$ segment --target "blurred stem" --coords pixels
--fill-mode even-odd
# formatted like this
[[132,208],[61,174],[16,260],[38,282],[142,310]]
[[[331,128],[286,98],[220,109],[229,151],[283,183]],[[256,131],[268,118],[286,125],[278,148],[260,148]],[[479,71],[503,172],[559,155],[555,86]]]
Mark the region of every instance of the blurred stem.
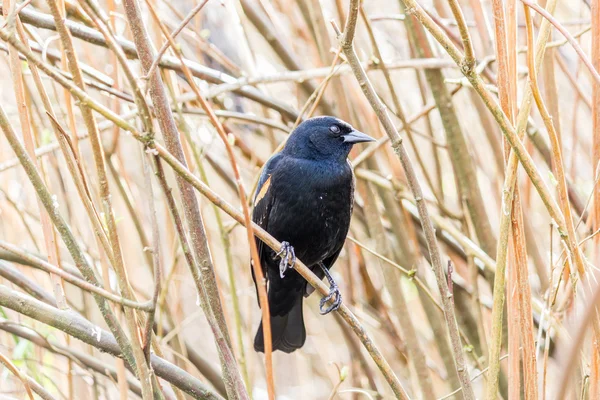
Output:
[[21,371],[12,363],[10,359],[5,356],[4,354],[0,353],[0,363],[2,364],[10,371],[15,375],[18,380],[20,380],[23,385],[28,396],[30,400],[34,400],[34,398],[30,383],[32,379],[26,375],[21,373]]
[[[0,284],[0,305],[55,328],[100,350],[113,356],[122,357],[120,349],[113,336],[108,332],[90,322],[72,310],[59,310],[40,301],[13,290]],[[196,399],[211,400],[223,400],[220,396],[197,379],[180,368],[159,357],[152,355],[151,360],[152,367],[158,376],[171,383]]]
[[[272,347],[269,305],[267,297],[266,282],[262,269],[256,242],[251,224],[251,219],[244,186],[240,174],[236,158],[231,145],[230,139],[221,123],[217,118],[212,108],[201,94],[190,71],[183,61],[181,51],[177,46],[170,34],[160,22],[158,15],[151,4],[147,3],[151,13],[156,21],[161,27],[163,33],[176,51],[176,55],[182,63],[183,71],[191,88],[204,111],[205,111],[224,144],[231,164],[237,186],[238,195],[240,200],[247,229],[247,237],[251,254],[253,270],[256,277],[258,297],[262,312],[265,353],[265,364],[267,379],[267,389],[270,400],[275,400],[275,392],[272,359]],[[248,398],[247,389],[243,384],[234,358],[230,366],[232,374],[232,383],[236,391],[236,396],[243,398]]]
[[[511,217],[513,209],[513,205],[516,198],[515,193],[517,171],[518,163],[516,153],[513,148],[506,163],[505,178],[503,189],[502,211],[500,225],[500,241],[498,247],[496,259],[497,263],[497,279],[494,285],[494,302],[492,314],[492,331],[488,359],[489,365],[487,393],[487,399],[495,398],[498,388],[498,375],[500,371],[499,363],[502,335],[502,314],[504,299],[505,276],[510,228],[513,218],[519,218],[520,213],[517,209],[517,215]],[[517,141],[521,141],[523,136],[531,106],[531,88],[528,84],[515,124],[517,136]],[[542,24],[537,45],[535,49],[538,60],[542,60],[550,32],[550,26],[547,22]],[[511,113],[514,109],[510,100],[511,85],[509,75],[508,65],[503,64],[506,74],[504,78],[506,83],[501,98],[503,107]],[[549,9],[553,10],[556,4],[556,0],[550,0],[547,5]],[[508,62],[508,54],[505,54],[504,64]],[[502,6],[498,5],[500,11]],[[529,47],[532,52],[533,47]],[[507,48],[503,49],[507,52]]]
[[[406,343],[409,356],[408,359],[413,364],[419,385],[419,391],[414,395],[418,398],[435,398],[433,387],[426,361],[425,355],[420,345],[418,336],[409,312],[402,288],[401,278],[395,268],[393,269],[388,266],[382,266],[383,273],[385,281],[385,286],[390,295],[395,313],[401,322],[401,329],[402,335]],[[362,191],[367,224],[371,237],[375,240],[377,252],[388,258],[392,257],[385,229],[384,228],[376,205],[374,193],[369,183],[362,181]]]
[[[568,192],[564,169],[560,139],[554,128],[554,125],[542,99],[537,80],[537,76],[533,52],[528,51],[528,64],[531,87],[534,98],[539,111],[546,126],[552,145],[553,164],[555,173],[557,174],[559,199],[563,210],[569,235],[569,239],[577,241],[577,238],[571,213],[571,209],[568,197]],[[529,7],[524,5],[528,43],[529,49],[533,48],[533,27]],[[579,271],[580,275],[583,275],[585,263],[580,247],[576,243],[574,258]],[[537,397],[537,390],[529,392]],[[534,375],[532,385],[535,384],[537,375]],[[533,347],[533,343],[529,343],[530,347]],[[534,364],[529,368],[536,368]],[[533,358],[533,364],[536,358]],[[529,318],[526,319],[530,323]],[[535,352],[532,356],[535,357]]]
[[520,330],[520,340],[522,351],[522,370],[524,384],[525,398],[538,399],[538,393],[537,384],[538,379],[535,343],[535,335],[533,322],[532,301],[531,288],[529,282],[529,268],[527,252],[524,216],[522,210],[521,197],[516,190],[513,202],[513,210],[514,214],[512,224],[512,233],[515,262],[513,266],[516,270],[516,286],[519,304],[518,310],[518,327]]
[[334,317],[342,332],[344,338],[346,342],[349,349],[349,353],[354,360],[358,359],[357,360],[363,372],[367,379],[369,386],[372,390],[377,391],[377,385],[372,371],[365,357],[363,352],[361,351],[360,346],[357,342],[356,338],[352,336],[348,326],[340,316],[337,312]]
[[[115,158],[110,156],[107,160],[108,168],[111,174],[119,192],[124,202],[132,220],[140,240],[140,244],[142,245],[142,249],[149,248],[150,244],[141,220],[137,212],[130,192],[115,165]],[[143,251],[146,261],[148,267],[153,266],[152,253],[145,251]]]
[[430,189],[436,198],[441,208],[446,208],[443,202],[443,196],[439,194],[436,186],[435,186],[428,169],[423,160],[421,154],[419,147],[416,143],[410,123],[406,118],[405,113],[399,99],[393,84],[392,78],[384,60],[378,45],[369,20],[361,4],[359,11],[364,22],[373,48],[374,54],[377,59],[389,90],[394,107],[394,113],[400,120],[402,124],[402,128],[406,133],[418,163]]
[[40,248],[35,237],[32,226],[27,219],[27,213],[23,211],[19,205],[12,199],[8,195],[5,191],[0,189],[0,193],[2,193],[5,201],[13,207],[20,219],[23,225],[27,231],[27,233],[30,238],[31,242],[37,251],[40,252]]
[[[593,137],[592,144],[593,148],[592,153],[592,176],[596,177],[598,174],[598,166],[600,166],[600,83],[595,81],[592,85],[592,133]],[[600,0],[591,0],[591,24],[592,28],[591,51],[592,64],[596,71],[600,71]],[[595,329],[592,343],[593,365],[594,367],[591,375],[590,398],[600,397],[600,333]],[[600,194],[600,185],[594,184],[593,194],[594,198],[592,226],[594,231],[600,229]],[[597,266],[600,262],[600,235],[596,235],[594,239],[592,257]]]
[[[40,200],[44,206],[76,265],[86,280],[99,287],[100,285],[93,270],[89,265],[70,228],[54,206],[52,198],[42,179],[25,150],[20,144],[14,131],[2,106],[0,104],[0,125],[8,141],[24,168]],[[93,295],[104,318],[108,326],[114,335],[125,359],[134,371],[136,368],[136,361],[133,355],[131,344],[105,298],[95,294]]]
[[[485,208],[485,204],[479,186],[475,167],[464,133],[461,128],[452,100],[445,83],[442,71],[430,69],[424,72],[441,117],[449,149],[448,153],[459,185],[458,190],[459,194],[464,197],[481,246],[489,254],[493,254],[496,247],[496,241]],[[405,19],[405,25],[418,57],[433,57],[433,52],[423,28],[413,16]],[[465,70],[470,71],[474,69],[474,63],[466,57],[458,64]]]
[[[532,94],[545,125],[549,136],[552,147],[553,169],[557,176],[558,187],[558,195],[564,217],[568,235],[568,240],[573,243],[569,247],[574,250],[575,263],[580,275],[585,274],[585,262],[581,250],[577,244],[578,241],[575,230],[570,206],[562,156],[561,144],[550,115],[542,99],[537,80],[536,63],[533,52],[528,51],[528,65]],[[529,7],[524,4],[528,42],[529,49],[533,49],[533,29]]]
[[[200,269],[193,263],[188,262],[197,290],[215,337],[223,369],[228,395],[232,399],[247,398],[247,394],[239,376],[239,371],[231,350],[229,335],[224,316],[215,275],[214,267],[208,246],[204,224],[196,197],[191,186],[184,181],[178,175],[177,180],[183,203],[196,261],[200,265]],[[149,77],[150,93],[159,125],[168,148],[183,165],[187,167],[177,128],[168,101],[164,85],[158,71],[155,70]],[[130,25],[144,72],[147,73],[154,60],[154,52],[144,24],[138,2],[134,0],[126,0],[124,3],[127,19]],[[180,230],[180,236],[186,234]]]
[[[537,126],[528,120],[526,130],[527,136],[541,156],[546,164],[551,168],[552,164],[552,157],[549,145],[545,140]],[[573,180],[566,176],[567,182],[568,183],[569,197],[571,204],[576,213],[583,218],[587,217],[589,213],[586,212],[586,206],[578,191],[577,187],[574,185]],[[529,84],[526,88],[530,91]]]
[[[412,278],[421,289],[426,288],[424,284],[421,287],[421,281],[420,277],[423,278],[423,270],[419,268],[419,262],[415,253],[418,251],[418,241],[414,241],[414,246],[410,246],[411,242],[408,229],[412,226],[413,222],[404,215],[400,207],[402,203],[396,197],[394,191],[380,185],[376,185],[377,188],[384,205],[386,214],[391,222],[391,228],[401,251],[399,255],[395,254],[397,260],[401,259],[413,272],[417,271],[416,276]],[[426,314],[434,335],[434,339],[448,375],[448,380],[451,388],[460,386],[460,382],[456,373],[454,366],[452,354],[447,338],[447,330],[440,317],[443,310],[436,302],[432,302],[433,297],[427,298],[432,295],[427,291],[423,290],[418,290],[420,301]],[[377,164],[377,159],[371,159],[371,164]]]
[[[274,25],[260,7],[260,3],[247,0],[240,0],[240,3],[246,16],[264,38],[286,67],[288,69],[292,71],[304,70],[302,63],[298,58],[293,50],[293,46],[283,40],[284,35],[277,31]],[[308,97],[318,89],[310,80],[303,80],[300,85]],[[331,115],[334,113],[332,106],[327,102],[323,100],[320,104],[324,114]]]
[[536,3],[532,2],[529,0],[520,0],[523,4],[537,12],[546,20],[552,24],[566,39],[571,45],[579,57],[590,73],[592,79],[595,83],[600,84],[600,73],[596,70],[579,44],[566,28],[547,11]]
[[[75,185],[77,192],[92,225],[93,230],[98,242],[112,263],[113,253],[103,226],[98,212],[92,201],[92,195],[84,173],[83,166],[74,142],[70,138],[58,122],[53,109],[52,102],[47,93],[37,66],[31,63],[29,67],[37,89],[44,105],[46,113],[51,120],[51,124],[56,138],[65,160],[67,167]],[[16,24],[17,31],[27,49],[30,50],[25,32],[20,21],[17,19]]]
[[[442,149],[433,142],[435,139],[435,133],[431,119],[431,113],[427,113],[424,117],[427,131],[432,140],[431,147],[431,151],[434,161],[437,180],[437,189],[440,198],[443,202],[445,200],[444,179],[444,175],[442,169],[442,164],[441,157]],[[418,83],[421,100],[424,106],[429,104],[427,99],[428,97],[427,89],[423,72],[420,70],[415,69],[414,73]],[[409,41],[411,58],[416,58],[415,44]],[[463,86],[458,86],[455,90],[450,93],[454,96]],[[431,102],[434,108],[431,110],[435,109],[435,103]],[[443,208],[441,212],[446,212]]]
[[391,141],[392,147],[398,156],[403,167],[415,199],[431,256],[432,264],[441,297],[454,355],[455,366],[460,379],[465,398],[469,400],[474,399],[474,395],[464,357],[453,305],[441,260],[440,252],[427,208],[424,202],[421,188],[410,159],[403,145],[402,140],[383,104],[377,95],[358,59],[353,43],[358,13],[359,0],[351,0],[348,15],[343,35],[334,23],[334,28],[337,37],[359,84]]
[[[330,51],[331,47],[335,45],[330,38],[321,5],[319,0],[301,0],[298,4],[307,23],[311,27],[311,31],[318,48],[319,57],[323,65],[331,65],[334,58]],[[350,111],[349,110],[347,90],[339,78],[331,80],[331,87],[330,94],[335,93],[331,106],[335,115],[344,120],[351,121]],[[313,111],[320,102],[313,104]],[[335,58],[339,57],[339,51]]]
[[[474,91],[469,91],[469,95],[475,108],[477,111],[480,122],[492,151],[492,156],[495,162],[498,175],[498,181],[494,182],[494,179],[489,180],[495,183],[501,184],[502,177],[503,177],[504,163],[502,147],[502,138],[499,131],[490,116],[489,110],[486,108],[481,99]],[[471,0],[475,2],[479,2],[479,0]]]
[[[35,155],[35,143],[30,120],[29,110],[26,103],[22,67],[18,53],[14,48],[9,47],[9,64],[17,103],[17,107],[23,138],[26,150],[37,168],[39,168]],[[52,225],[49,216],[38,198],[37,203],[39,209],[43,235],[49,263],[56,266],[60,265],[58,250],[56,242],[56,233]],[[63,285],[61,279],[57,275],[50,273],[53,290],[59,308],[63,309],[67,308],[66,300]],[[15,6],[16,0],[4,1],[3,12],[6,19],[8,12]],[[18,16],[14,15],[15,23]],[[50,187],[49,183],[46,178],[48,187]],[[43,168],[41,171],[43,177]]]
[[[124,297],[128,299],[134,299],[127,276],[116,224],[106,170],[103,150],[96,121],[91,109],[87,105],[80,103],[79,105],[85,125],[89,133],[98,180],[102,207],[108,232],[108,237],[113,253],[113,267],[118,279],[120,289]],[[124,313],[128,329],[132,339],[132,348],[137,367],[137,374],[142,384],[142,396],[144,400],[148,400],[152,398],[159,399],[163,397],[156,381],[152,382],[150,372],[137,333],[138,326],[135,313],[130,308],[125,308]],[[86,88],[69,31],[55,1],[49,0],[47,2],[54,19],[61,42],[64,47],[69,69],[76,86],[85,91]]]
[[[469,268],[469,278],[471,285],[471,290],[472,290],[470,302],[470,308],[474,309],[474,319],[476,322],[476,327],[475,331],[477,332],[479,348],[477,352],[483,356],[483,355],[488,353],[487,338],[485,332],[485,328],[482,309],[481,299],[479,289],[479,281],[478,283],[479,273],[478,268],[475,262],[475,257],[471,254],[467,254],[467,265]],[[465,223],[467,231],[472,233],[474,230],[472,223],[466,213]]]
[[[507,204],[503,203],[506,199],[502,196],[501,200],[502,218],[510,219],[512,230],[512,242],[501,242],[498,246],[508,246],[506,250],[512,257],[508,272],[507,305],[503,305],[503,309],[501,319],[506,322],[501,331],[502,336],[501,345],[507,347],[509,353],[508,374],[508,384],[506,388],[503,384],[503,371],[499,372],[499,382],[502,395],[509,398],[521,396],[521,356],[520,345],[522,336],[524,343],[528,343],[529,336],[533,332],[526,332],[519,317],[524,312],[521,289],[528,286],[528,282],[519,282],[518,278],[523,276],[522,270],[527,268],[527,258],[525,238],[523,234],[523,220],[519,190],[515,185],[512,200]],[[513,125],[516,117],[518,76],[516,70],[517,62],[517,20],[515,4],[516,0],[510,0],[506,5],[494,0],[494,19],[496,30],[498,35],[496,47],[498,62],[498,94],[501,107]],[[503,168],[509,157],[510,149],[507,140],[503,137],[503,148],[500,152]],[[523,369],[525,380],[529,381],[532,373],[530,369]],[[488,396],[492,395],[491,389],[488,384]],[[494,300],[499,295],[494,291]],[[529,348],[523,352],[529,354]],[[489,347],[487,356],[491,355]],[[508,17],[505,18],[504,8]],[[496,368],[492,364],[491,369]]]
[[[181,22],[177,27],[171,34],[172,38],[175,38],[198,13],[206,4],[209,0],[204,0],[204,1],[196,5]],[[152,65],[151,65],[146,74],[145,78],[153,74],[154,70],[159,64],[165,52],[168,50],[172,43],[172,41],[165,41],[159,50]]]
[[[242,327],[242,319],[239,304],[239,298],[237,292],[235,275],[231,250],[231,245],[228,234],[224,227],[222,219],[218,207],[213,204],[212,206],[220,235],[226,259],[229,283],[231,292],[235,323],[239,354],[239,361],[245,384],[250,392],[250,383],[243,340],[244,333]],[[179,125],[181,130],[184,134],[192,150],[192,153],[202,181],[209,186],[205,168],[198,147],[194,141],[191,133],[178,104],[175,102],[179,118]]]
[[[598,176],[600,163],[600,83],[596,82],[592,84],[592,130],[593,134],[592,167],[592,176]],[[591,54],[593,66],[600,71],[600,0],[591,0],[591,15],[592,39]],[[600,185],[595,184],[593,191],[594,200],[593,210],[590,214],[594,215],[592,227],[594,231],[600,229],[600,201],[596,200],[600,198]],[[593,260],[597,266],[600,264],[600,234],[594,238],[595,257]]]

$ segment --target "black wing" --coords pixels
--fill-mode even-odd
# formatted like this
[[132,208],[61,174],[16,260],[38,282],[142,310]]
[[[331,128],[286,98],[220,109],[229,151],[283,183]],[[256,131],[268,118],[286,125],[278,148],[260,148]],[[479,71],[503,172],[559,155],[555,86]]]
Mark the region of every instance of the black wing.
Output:
[[[281,159],[282,155],[278,153],[268,160],[264,167],[258,182],[256,194],[254,200],[254,207],[252,216],[252,220],[263,229],[268,231],[269,217],[275,198],[271,185],[271,178],[277,165]],[[262,261],[266,256],[266,252],[270,249],[259,238],[255,238],[259,257]],[[258,299],[258,290],[256,287],[256,279],[254,273],[254,269],[252,268],[252,274]],[[264,261],[260,263],[264,274],[266,274]]]

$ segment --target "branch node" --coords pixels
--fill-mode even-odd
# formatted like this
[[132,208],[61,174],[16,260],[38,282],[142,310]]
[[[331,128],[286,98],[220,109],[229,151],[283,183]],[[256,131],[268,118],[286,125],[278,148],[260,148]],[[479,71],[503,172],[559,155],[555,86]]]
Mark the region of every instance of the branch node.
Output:
[[407,15],[408,16],[415,14],[417,12],[417,8],[415,7],[407,7],[405,10],[404,15],[405,13],[405,19]]
[[459,66],[462,72],[465,76],[469,76],[474,70],[477,64],[475,59],[473,58],[466,58],[466,57],[460,62]]

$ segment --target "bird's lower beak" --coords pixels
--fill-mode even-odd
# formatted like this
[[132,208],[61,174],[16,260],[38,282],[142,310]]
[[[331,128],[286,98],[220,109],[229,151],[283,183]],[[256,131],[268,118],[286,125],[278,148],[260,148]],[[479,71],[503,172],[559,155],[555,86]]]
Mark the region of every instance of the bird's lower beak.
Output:
[[366,134],[356,130],[353,130],[353,131],[343,136],[344,138],[344,142],[347,143],[353,143],[370,142],[375,141],[375,139],[367,135]]

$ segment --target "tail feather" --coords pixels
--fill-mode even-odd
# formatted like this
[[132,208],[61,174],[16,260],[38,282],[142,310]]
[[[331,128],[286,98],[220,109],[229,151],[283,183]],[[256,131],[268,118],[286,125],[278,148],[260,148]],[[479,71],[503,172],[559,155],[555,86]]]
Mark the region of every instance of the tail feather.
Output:
[[[300,348],[304,345],[306,338],[306,334],[303,317],[302,304],[302,297],[300,297],[297,302],[289,313],[283,316],[271,316],[270,320],[271,326],[272,345],[273,351],[280,350],[286,353],[290,353]],[[254,340],[254,347],[257,352],[264,352],[264,346],[263,325],[261,321]]]

